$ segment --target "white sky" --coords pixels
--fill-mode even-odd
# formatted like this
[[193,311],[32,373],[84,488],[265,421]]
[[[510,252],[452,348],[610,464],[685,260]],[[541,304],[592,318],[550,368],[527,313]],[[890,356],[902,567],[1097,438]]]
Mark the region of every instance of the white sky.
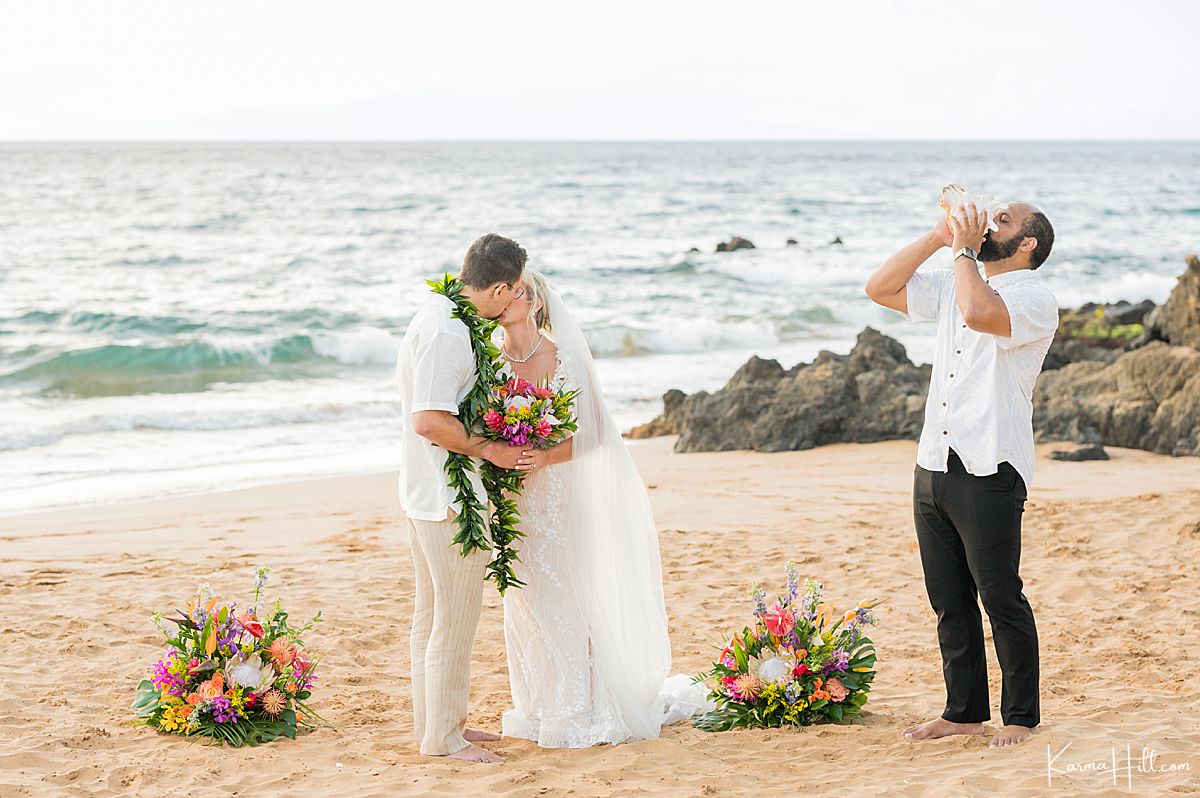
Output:
[[1200,62],[1194,45],[1200,28],[1200,2],[1188,0],[1014,0],[984,4],[968,0],[760,1],[755,0],[490,2],[270,1],[0,0],[0,140],[87,139],[918,139],[1200,138]]

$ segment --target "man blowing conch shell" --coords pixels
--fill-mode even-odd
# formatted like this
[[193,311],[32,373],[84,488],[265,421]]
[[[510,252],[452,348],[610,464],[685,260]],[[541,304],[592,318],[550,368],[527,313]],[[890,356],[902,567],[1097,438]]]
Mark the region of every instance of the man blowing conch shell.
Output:
[[[1044,213],[1026,202],[1000,203],[993,197],[973,196],[953,183],[943,190],[940,204],[946,216],[928,233],[888,258],[867,282],[866,293],[877,303],[903,313],[909,321],[937,323],[937,344],[914,477],[914,519],[928,598],[936,616],[947,698],[942,716],[904,730],[907,740],[924,740],[959,734],[982,734],[990,711],[980,599],[989,617],[1002,676],[1001,713],[1004,725],[991,739],[991,746],[1011,746],[1029,738],[1040,721],[1038,640],[1034,618],[1019,572],[1022,515],[1034,468],[1032,391],[1058,324],[1057,300],[1036,273],[1051,252],[1055,233]],[[952,251],[950,269],[917,270],[932,256],[948,245]]]

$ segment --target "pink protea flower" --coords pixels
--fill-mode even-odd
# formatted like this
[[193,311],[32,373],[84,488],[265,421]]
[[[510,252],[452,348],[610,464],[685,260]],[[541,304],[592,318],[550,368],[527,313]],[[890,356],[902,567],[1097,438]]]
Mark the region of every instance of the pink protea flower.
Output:
[[739,700],[745,702],[750,702],[756,699],[764,686],[762,682],[756,675],[747,673],[737,677],[733,686],[733,691]]

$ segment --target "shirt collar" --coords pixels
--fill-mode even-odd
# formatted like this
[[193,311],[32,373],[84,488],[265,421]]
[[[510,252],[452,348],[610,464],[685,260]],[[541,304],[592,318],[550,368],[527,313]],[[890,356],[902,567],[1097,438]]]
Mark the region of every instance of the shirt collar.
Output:
[[990,286],[994,288],[1000,288],[1029,280],[1037,279],[1037,272],[1031,269],[1025,268],[999,274],[989,278],[985,278],[985,282]]

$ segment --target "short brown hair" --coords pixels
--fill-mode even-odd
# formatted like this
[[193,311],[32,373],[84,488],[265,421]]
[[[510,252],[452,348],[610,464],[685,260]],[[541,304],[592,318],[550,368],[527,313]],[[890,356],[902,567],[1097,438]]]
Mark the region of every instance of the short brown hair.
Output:
[[488,233],[479,238],[468,248],[459,277],[469,287],[476,290],[486,289],[498,283],[512,285],[520,279],[527,259],[526,251],[514,241],[494,233]]

